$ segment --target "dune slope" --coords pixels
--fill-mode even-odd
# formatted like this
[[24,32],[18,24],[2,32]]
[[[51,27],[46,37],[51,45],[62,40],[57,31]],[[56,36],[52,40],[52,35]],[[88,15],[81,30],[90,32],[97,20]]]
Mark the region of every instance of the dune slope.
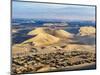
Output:
[[23,43],[27,43],[31,42],[34,46],[41,46],[48,45],[58,42],[60,39],[56,37],[46,33],[41,33],[36,36],[30,39],[23,42]]

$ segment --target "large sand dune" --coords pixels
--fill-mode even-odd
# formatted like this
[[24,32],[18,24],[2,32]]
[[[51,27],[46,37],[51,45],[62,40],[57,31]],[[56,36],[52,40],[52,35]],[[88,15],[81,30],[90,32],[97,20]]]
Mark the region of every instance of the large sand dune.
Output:
[[31,31],[26,35],[35,35],[43,33],[45,33],[44,28],[35,28],[37,29]]
[[32,42],[33,46],[41,46],[53,44],[58,42],[60,39],[56,37],[46,33],[41,33],[36,36],[30,39],[23,42],[23,43],[27,43]]
[[64,38],[72,38],[73,36],[74,35],[66,31],[62,30],[51,30],[53,29],[49,30],[51,29],[40,28],[36,28],[36,29],[29,32],[28,35],[36,35],[36,36],[23,42],[24,43],[32,42],[31,43],[35,45],[33,46],[41,46],[53,44],[58,42],[61,38],[61,37]]
[[[29,32],[27,35],[36,35],[31,38],[27,40],[26,40],[23,42],[17,45],[14,45],[13,48],[13,52],[14,50],[16,54],[17,50],[19,53],[21,49],[22,52],[27,50],[27,51],[31,49],[31,48],[35,46],[36,47],[40,47],[44,46],[46,48],[41,51],[47,50],[45,51],[49,52],[47,51],[52,51],[51,48],[52,50],[54,45],[55,47],[57,46],[61,49],[60,46],[61,45],[56,45],[61,43],[63,46],[63,43],[66,47],[61,50],[65,50],[69,51],[68,50],[70,51],[75,50],[94,50],[95,48],[95,46],[93,46],[95,43],[95,38],[93,39],[92,40],[91,35],[93,35],[92,33],[95,33],[95,28],[91,27],[81,27],[79,31],[80,31],[79,33],[80,35],[76,37],[74,37],[74,34],[72,34],[64,30],[58,29],[51,29],[40,27],[41,28],[37,28]],[[73,44],[69,43],[71,42],[68,43],[68,42],[70,39],[72,43],[75,43]],[[50,48],[49,50],[47,46],[50,46]],[[73,42],[76,41],[76,43]],[[26,46],[27,44],[28,46],[28,47]],[[40,48],[39,51],[41,50]],[[94,37],[96,36],[92,36]],[[56,49],[58,49],[57,47]],[[86,37],[87,36],[89,37]],[[73,38],[75,39],[72,39]]]
[[74,35],[66,31],[62,30],[56,30],[55,32],[55,36],[65,38],[72,38],[73,36]]
[[96,33],[95,27],[89,26],[84,26],[86,27],[82,27],[79,29],[79,33],[81,36],[92,35]]

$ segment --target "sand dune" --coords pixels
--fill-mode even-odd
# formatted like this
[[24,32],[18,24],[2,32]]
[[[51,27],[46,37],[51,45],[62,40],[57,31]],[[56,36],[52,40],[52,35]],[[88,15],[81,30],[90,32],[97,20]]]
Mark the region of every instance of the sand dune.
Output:
[[79,33],[81,36],[92,35],[96,33],[95,27],[89,26],[84,26],[86,27],[82,27],[79,29]]
[[45,33],[44,28],[35,28],[37,29],[31,31],[26,35],[35,35],[43,33]]
[[35,28],[37,29],[31,31],[26,35],[37,35],[33,37],[32,38],[25,41],[19,44],[14,45],[13,48],[13,53],[23,53],[25,51],[26,52],[30,50],[33,46],[38,46],[38,47],[51,45],[57,43],[63,38],[65,37],[66,38],[74,36],[73,35],[63,30],[57,30],[49,29],[39,28]]
[[[17,45],[19,46],[13,46],[13,51],[14,49],[16,53],[17,50],[21,51],[19,50],[26,50],[24,51],[28,50],[27,51],[31,49],[32,47],[36,46],[34,47],[45,47],[45,49],[39,49],[38,51],[42,50],[43,52],[43,50],[46,51],[44,50],[49,51],[47,50],[51,51],[56,50],[54,49],[52,49],[54,45],[56,47],[57,45],[57,44],[61,43],[66,45],[66,47],[60,50],[70,51],[75,50],[88,50],[92,51],[90,50],[96,50],[93,48],[96,48],[91,46],[94,44],[88,44],[92,42],[94,43],[95,44],[93,41],[96,41],[92,39],[90,39],[90,35],[89,37],[85,37],[85,35],[87,35],[84,30],[89,28],[85,27],[81,27],[80,30],[80,35],[83,35],[81,36],[74,37],[74,34],[72,34],[66,31],[59,29],[54,29],[56,30],[52,29],[44,28],[40,27],[42,28],[37,28],[29,32],[28,35],[35,35],[35,36],[19,44]],[[68,41],[71,40],[73,44],[66,42],[67,41]],[[96,33],[93,31],[94,32],[90,31],[90,32],[88,31],[90,33],[89,35],[93,33]],[[56,48],[57,51],[58,49],[59,51],[60,46],[60,45],[58,46],[59,48]],[[50,50],[48,47],[46,46],[50,46]],[[77,43],[74,43],[74,39],[76,42]],[[30,49],[29,49],[25,47],[29,47]],[[25,45],[29,44],[28,45],[28,46]]]
[[64,38],[69,38],[73,37],[73,34],[70,33],[66,31],[62,30],[54,30],[50,29],[52,30],[48,29],[40,28],[36,28],[36,29],[29,32],[28,35],[36,35],[36,36],[23,42],[23,44],[26,43],[31,42],[31,43],[35,45],[33,46],[41,46],[53,44],[58,42],[61,38],[61,37]]
[[77,51],[91,51],[89,52],[93,51],[92,52],[96,49],[94,47],[89,45],[85,45],[73,44],[70,44],[66,45],[66,47],[62,50],[74,51],[74,50]]
[[25,43],[32,42],[34,46],[41,46],[53,44],[59,41],[60,39],[56,37],[46,33],[41,33],[37,35],[37,36],[25,41],[26,42],[22,42]]
[[55,32],[55,36],[65,38],[72,38],[73,36],[74,35],[64,30],[56,30]]

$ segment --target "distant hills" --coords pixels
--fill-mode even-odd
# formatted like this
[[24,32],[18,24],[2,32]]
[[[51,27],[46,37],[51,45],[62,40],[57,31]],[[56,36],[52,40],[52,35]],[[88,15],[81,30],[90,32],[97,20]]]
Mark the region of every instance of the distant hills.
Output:
[[54,23],[52,24],[57,23],[65,23],[69,25],[70,26],[87,26],[85,25],[91,26],[95,26],[95,21],[83,21],[79,20],[81,21],[75,20],[77,21],[73,20],[74,21],[69,20],[65,20],[51,19],[27,19],[19,18],[15,18],[17,19],[12,19],[12,25],[32,25],[37,27],[45,25],[45,23]]

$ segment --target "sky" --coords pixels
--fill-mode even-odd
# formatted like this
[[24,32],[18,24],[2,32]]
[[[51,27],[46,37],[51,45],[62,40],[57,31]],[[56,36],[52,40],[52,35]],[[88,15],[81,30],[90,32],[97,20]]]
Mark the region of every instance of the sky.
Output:
[[84,20],[91,21],[95,21],[95,6],[87,6],[73,5],[69,4],[71,5],[65,4],[67,5],[59,4],[52,4],[42,3],[26,2],[19,2],[13,1],[12,4],[12,18],[21,18],[36,19],[51,19],[66,20]]

